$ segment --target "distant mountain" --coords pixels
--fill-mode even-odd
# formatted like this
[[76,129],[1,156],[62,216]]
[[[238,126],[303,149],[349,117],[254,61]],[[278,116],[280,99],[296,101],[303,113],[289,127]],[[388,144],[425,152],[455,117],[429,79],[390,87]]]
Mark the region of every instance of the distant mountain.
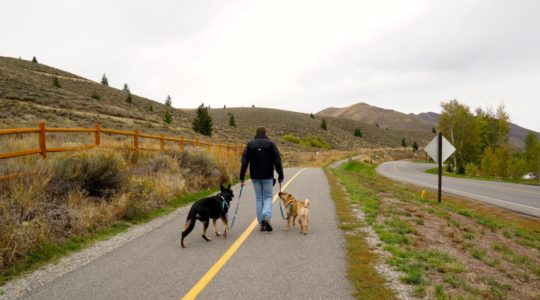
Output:
[[[540,140],[540,133],[530,130],[513,123],[510,123],[509,141],[513,144],[518,147],[524,147],[524,140],[527,135],[531,132],[536,133],[536,134]],[[421,113],[416,115],[411,113],[411,115],[415,116],[425,121],[430,122],[435,126],[438,124],[439,120],[440,114],[432,112],[428,112],[426,113]]]
[[317,115],[324,116],[328,116],[340,118],[347,118],[370,124],[378,124],[382,128],[392,128],[411,129],[421,131],[430,130],[433,126],[431,122],[419,118],[415,115],[409,115],[396,111],[377,107],[364,103],[358,103],[351,106],[342,108],[337,108],[333,107],[325,109],[317,113]]
[[[412,113],[408,114],[389,109],[384,109],[364,103],[358,103],[348,107],[340,108],[331,107],[321,111],[316,115],[325,116],[329,116],[341,118],[347,118],[369,124],[379,124],[381,128],[404,129],[422,131],[428,130],[431,132],[432,127],[437,127],[439,122],[440,114],[433,112],[425,112],[417,114]],[[509,141],[513,144],[519,147],[524,147],[524,139],[529,132],[536,133],[540,139],[540,133],[527,129],[513,123],[510,123]]]

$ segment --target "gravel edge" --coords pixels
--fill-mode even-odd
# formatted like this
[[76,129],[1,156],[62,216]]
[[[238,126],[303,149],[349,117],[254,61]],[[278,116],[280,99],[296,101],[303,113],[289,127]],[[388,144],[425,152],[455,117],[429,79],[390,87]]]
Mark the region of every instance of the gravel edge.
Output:
[[0,287],[0,300],[15,299],[27,295],[46,284],[51,282],[71,272],[88,264],[102,256],[166,224],[186,213],[190,206],[184,206],[162,217],[157,218],[145,224],[137,225],[130,228],[125,232],[119,234],[107,240],[99,242],[81,251],[65,257],[55,264],[48,264],[40,269],[4,285]]

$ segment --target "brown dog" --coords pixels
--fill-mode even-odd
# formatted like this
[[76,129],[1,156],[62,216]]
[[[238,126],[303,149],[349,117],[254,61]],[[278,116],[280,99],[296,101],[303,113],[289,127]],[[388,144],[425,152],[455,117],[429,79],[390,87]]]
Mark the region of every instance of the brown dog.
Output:
[[296,218],[299,217],[300,233],[306,235],[308,231],[308,225],[310,216],[309,211],[309,199],[305,199],[304,201],[300,201],[296,199],[290,194],[283,192],[279,192],[279,196],[284,204],[287,216],[287,225],[286,230],[289,230],[291,227],[291,218],[292,220],[292,225],[295,226]]

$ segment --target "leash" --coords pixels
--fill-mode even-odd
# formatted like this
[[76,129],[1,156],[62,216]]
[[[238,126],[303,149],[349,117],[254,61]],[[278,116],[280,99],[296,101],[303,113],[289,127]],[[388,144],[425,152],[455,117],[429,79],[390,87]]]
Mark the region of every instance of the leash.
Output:
[[[285,215],[283,211],[282,203],[282,199],[280,199],[279,202],[279,204],[281,216],[283,220],[287,220],[287,216],[286,218]],[[283,191],[280,189],[282,189],[281,182],[279,182],[279,192]]]
[[235,223],[236,218],[239,207],[240,201],[242,194],[243,189],[243,185],[241,185],[239,194],[237,206],[235,212],[230,226],[229,229],[232,229]]

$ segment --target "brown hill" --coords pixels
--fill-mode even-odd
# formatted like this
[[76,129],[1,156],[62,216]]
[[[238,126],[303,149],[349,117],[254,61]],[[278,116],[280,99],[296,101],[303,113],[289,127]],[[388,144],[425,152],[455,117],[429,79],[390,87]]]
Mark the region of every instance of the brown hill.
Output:
[[[126,102],[127,92],[60,70],[41,64],[14,58],[0,57],[0,128],[36,126],[38,122],[45,121],[48,126],[75,127],[90,127],[99,122],[104,127],[127,130],[136,128],[147,133],[163,133],[169,135],[204,139],[208,139],[192,131],[191,124],[195,116],[195,109],[172,109],[172,123],[168,124],[163,121],[165,106],[161,103],[137,95],[132,90],[132,103]],[[335,149],[346,150],[361,147],[399,146],[402,137],[410,141],[416,140],[420,142],[428,140],[430,135],[425,132],[397,129],[388,130],[345,118],[326,117],[329,130],[321,130],[321,117],[312,118],[307,114],[281,110],[249,107],[250,108],[214,108],[209,111],[214,119],[214,131],[212,139],[220,142],[243,143],[252,137],[256,127],[260,125],[266,126],[271,137],[287,149],[305,150],[314,149],[282,140],[283,134],[294,134],[301,139],[309,136],[316,137],[329,144]],[[231,113],[235,115],[237,127],[229,127],[229,117]],[[357,127],[364,133],[362,138],[354,137],[353,132]],[[53,80],[56,77],[62,87],[53,87]],[[99,94],[99,99],[92,98],[92,94]]]
[[[319,116],[330,116],[344,118],[348,118],[368,124],[379,124],[380,127],[397,128],[402,128],[424,132],[438,126],[440,113],[430,112],[415,114],[406,114],[393,110],[380,108],[363,103],[358,103],[351,106],[342,108],[335,108],[333,107],[325,109],[318,113]],[[511,143],[519,147],[523,147],[524,143],[524,139],[529,132],[536,133],[540,139],[540,133],[527,129],[513,123],[510,123],[509,139]]]
[[348,107],[340,108],[335,108],[333,107],[322,110],[316,115],[325,116],[329,116],[341,118],[347,118],[370,124],[379,124],[380,127],[385,128],[403,128],[415,130],[431,130],[433,124],[420,119],[413,115],[409,115],[396,111],[377,107],[364,103],[358,103]]

